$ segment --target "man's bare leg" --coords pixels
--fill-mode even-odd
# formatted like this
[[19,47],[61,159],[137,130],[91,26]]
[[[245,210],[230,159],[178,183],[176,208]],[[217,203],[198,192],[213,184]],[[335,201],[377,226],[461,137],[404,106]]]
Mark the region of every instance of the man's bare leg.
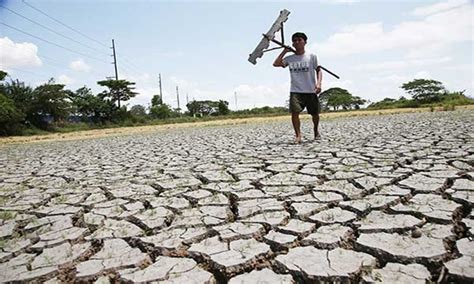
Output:
[[295,142],[297,143],[301,143],[302,138],[300,130],[300,122],[299,113],[295,112],[292,112],[292,122],[295,133]]
[[312,118],[314,129],[314,138],[316,139],[320,139],[319,128],[319,114],[314,114],[313,116],[312,114]]

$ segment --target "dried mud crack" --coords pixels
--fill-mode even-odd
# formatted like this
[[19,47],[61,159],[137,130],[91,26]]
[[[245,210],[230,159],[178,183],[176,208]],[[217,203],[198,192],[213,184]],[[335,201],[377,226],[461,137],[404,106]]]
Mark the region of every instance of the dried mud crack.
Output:
[[[472,209],[474,199],[474,110],[349,118],[325,121],[321,124],[322,141],[305,140],[299,145],[292,144],[290,122],[273,122],[166,131],[128,136],[28,145],[10,145],[0,149],[0,282],[34,282],[61,283],[102,281],[128,283],[162,281],[177,283],[234,283],[266,281],[277,283],[352,282],[442,283],[474,281],[474,217]],[[311,134],[310,124],[304,123],[302,132]]]

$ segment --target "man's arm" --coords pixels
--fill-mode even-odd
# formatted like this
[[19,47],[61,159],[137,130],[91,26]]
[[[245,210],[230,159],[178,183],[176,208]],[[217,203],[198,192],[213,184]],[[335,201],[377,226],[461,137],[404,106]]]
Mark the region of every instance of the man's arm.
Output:
[[322,86],[322,72],[320,68],[318,67],[316,70],[317,82],[315,91],[317,95],[318,94],[321,92]]
[[274,67],[285,67],[283,60],[283,59],[286,54],[287,53],[291,51],[285,47],[282,52],[280,54],[275,60],[273,64]]

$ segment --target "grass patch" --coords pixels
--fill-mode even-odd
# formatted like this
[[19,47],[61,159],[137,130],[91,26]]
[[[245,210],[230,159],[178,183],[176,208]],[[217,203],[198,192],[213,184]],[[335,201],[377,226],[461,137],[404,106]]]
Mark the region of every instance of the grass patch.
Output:
[[0,214],[0,220],[10,220],[15,218],[16,214],[10,211],[1,211]]

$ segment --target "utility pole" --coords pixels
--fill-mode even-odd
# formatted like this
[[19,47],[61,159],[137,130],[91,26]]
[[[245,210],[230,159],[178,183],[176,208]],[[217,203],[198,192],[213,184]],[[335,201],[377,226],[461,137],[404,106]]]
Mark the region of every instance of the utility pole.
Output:
[[180,110],[180,107],[179,94],[178,86],[176,86],[177,101],[178,106],[178,110]]
[[235,108],[237,111],[237,93],[235,90],[234,94],[235,100]]
[[186,93],[186,101],[188,105],[189,102],[188,93]]
[[115,48],[114,39],[112,39],[112,47],[113,51],[114,63],[113,62],[115,69],[115,79],[118,80],[118,71],[117,66],[116,53]]
[[162,89],[161,72],[159,75],[159,82],[160,98],[160,104],[163,104]]
[[[113,52],[114,64],[113,62],[115,69],[115,80],[118,80],[118,71],[117,66],[116,53],[115,48],[114,39],[112,39],[112,46]],[[118,97],[118,106],[120,109],[120,97]]]

